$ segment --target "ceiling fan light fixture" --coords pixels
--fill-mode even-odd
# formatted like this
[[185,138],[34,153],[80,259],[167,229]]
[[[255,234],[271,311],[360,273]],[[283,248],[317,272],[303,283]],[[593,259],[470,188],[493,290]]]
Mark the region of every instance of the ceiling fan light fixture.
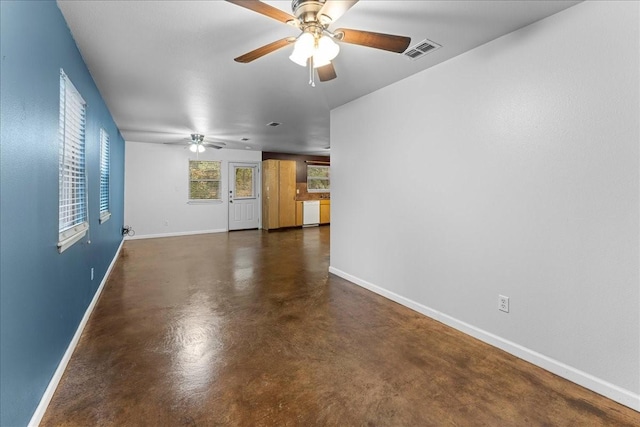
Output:
[[315,55],[324,58],[328,61],[332,60],[338,55],[340,48],[338,44],[333,41],[331,37],[324,35],[323,34],[318,41],[316,50]]
[[293,53],[289,56],[289,59],[296,64],[302,66],[302,67],[306,67],[308,59],[308,56],[304,56],[301,52],[294,48],[294,49]]
[[314,68],[325,66],[338,55],[340,48],[329,36],[324,35],[317,38],[312,33],[304,32],[298,39],[295,44],[293,53],[288,57],[291,61],[301,66],[306,67],[308,63],[308,58],[313,57],[313,64]]
[[299,36],[294,45],[294,51],[298,51],[299,56],[305,55],[307,59],[308,57],[312,56],[315,49],[316,42],[313,34],[305,31]]
[[331,62],[330,60],[325,57],[323,57],[320,53],[316,52],[313,57],[313,67],[316,68],[325,66],[330,64]]
[[195,144],[191,144],[189,148],[191,152],[196,153],[201,153],[205,151],[205,147],[203,145],[194,143]]

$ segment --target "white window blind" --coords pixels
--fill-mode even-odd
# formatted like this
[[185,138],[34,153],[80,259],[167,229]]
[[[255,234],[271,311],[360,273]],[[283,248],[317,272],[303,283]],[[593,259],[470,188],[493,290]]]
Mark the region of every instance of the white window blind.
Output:
[[109,206],[109,170],[110,166],[109,151],[109,136],[105,129],[101,129],[100,132],[100,207],[100,223],[102,223],[109,219],[110,215]]
[[85,235],[88,228],[87,199],[87,192],[85,162],[85,137],[86,115],[86,103],[62,69],[60,75],[60,105],[59,128],[59,237],[58,248],[61,253]]

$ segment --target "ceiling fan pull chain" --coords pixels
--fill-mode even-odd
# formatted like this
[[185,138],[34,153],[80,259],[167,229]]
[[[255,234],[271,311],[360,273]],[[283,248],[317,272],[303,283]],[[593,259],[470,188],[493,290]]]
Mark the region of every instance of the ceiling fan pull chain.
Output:
[[315,87],[314,74],[313,60],[313,56],[312,55],[309,59],[309,85],[312,85],[310,86]]

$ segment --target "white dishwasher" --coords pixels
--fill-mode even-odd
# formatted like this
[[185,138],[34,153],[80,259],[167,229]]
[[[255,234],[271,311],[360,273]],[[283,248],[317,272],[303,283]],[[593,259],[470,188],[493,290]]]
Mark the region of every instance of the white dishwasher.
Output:
[[318,225],[320,220],[320,200],[312,200],[310,201],[303,201],[303,226]]

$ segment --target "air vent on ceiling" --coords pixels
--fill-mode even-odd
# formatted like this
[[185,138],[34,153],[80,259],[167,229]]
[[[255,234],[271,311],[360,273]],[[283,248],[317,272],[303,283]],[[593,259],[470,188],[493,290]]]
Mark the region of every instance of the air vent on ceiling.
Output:
[[404,55],[412,60],[415,60],[422,57],[426,54],[432,52],[437,49],[441,47],[441,45],[427,39],[422,41],[411,47],[404,52]]
[[275,127],[281,125],[281,123],[275,122],[271,122],[266,124],[268,125],[267,126]]

